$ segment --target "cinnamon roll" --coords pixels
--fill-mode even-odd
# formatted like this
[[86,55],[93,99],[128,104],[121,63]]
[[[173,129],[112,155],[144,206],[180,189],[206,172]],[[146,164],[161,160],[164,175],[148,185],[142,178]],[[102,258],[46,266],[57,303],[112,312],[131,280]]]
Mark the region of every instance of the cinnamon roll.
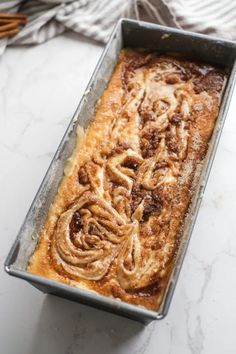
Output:
[[70,285],[88,289],[107,296],[118,298],[124,301],[157,310],[160,305],[173,266],[181,235],[182,226],[191,201],[195,171],[205,156],[218,112],[220,100],[226,77],[222,70],[213,66],[135,49],[125,49],[121,53],[118,63],[108,86],[100,100],[93,118],[87,130],[75,150],[55,198],[51,206],[36,249],[30,260],[28,267],[29,271]]

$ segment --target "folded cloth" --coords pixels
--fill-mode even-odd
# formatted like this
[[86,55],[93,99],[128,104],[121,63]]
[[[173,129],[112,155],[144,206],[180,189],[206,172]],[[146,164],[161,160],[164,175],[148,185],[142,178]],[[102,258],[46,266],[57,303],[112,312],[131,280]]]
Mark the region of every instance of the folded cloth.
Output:
[[145,20],[161,24],[209,34],[234,40],[236,39],[236,1],[228,0],[222,0],[218,1],[210,0],[201,1],[197,0],[79,0],[75,1],[65,0],[4,0],[0,2],[0,12],[15,12],[19,11],[28,15],[28,21],[25,27],[17,34],[11,38],[0,40],[0,56],[7,45],[20,45],[41,43],[60,34],[68,29],[82,34],[95,40],[105,43],[114,25],[119,18],[126,17]]

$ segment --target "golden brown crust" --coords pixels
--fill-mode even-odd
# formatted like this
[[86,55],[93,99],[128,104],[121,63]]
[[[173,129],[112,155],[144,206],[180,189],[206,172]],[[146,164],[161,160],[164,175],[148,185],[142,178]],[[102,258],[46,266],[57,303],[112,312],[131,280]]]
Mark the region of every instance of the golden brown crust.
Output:
[[220,96],[223,88],[224,76],[218,69],[205,65],[136,50],[127,49],[122,51],[119,61],[108,86],[99,103],[93,119],[82,141],[73,154],[71,167],[63,179],[54,201],[51,207],[36,250],[31,259],[28,267],[29,271],[75,286],[86,288],[108,296],[119,298],[124,301],[157,310],[162,299],[177,249],[182,226],[191,198],[192,183],[197,164],[203,159],[213,130],[218,111]]

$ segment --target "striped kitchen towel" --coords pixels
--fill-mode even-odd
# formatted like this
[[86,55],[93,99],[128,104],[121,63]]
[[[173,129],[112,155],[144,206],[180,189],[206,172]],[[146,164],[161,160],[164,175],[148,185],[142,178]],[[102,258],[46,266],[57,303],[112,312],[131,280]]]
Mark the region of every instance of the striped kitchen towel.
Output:
[[41,43],[69,29],[101,42],[106,43],[112,28],[117,20],[122,17],[134,18],[154,22],[160,24],[218,36],[233,40],[236,40],[236,0],[206,0],[202,1],[196,0],[78,0],[74,1],[68,0],[2,0],[0,3],[0,12],[15,12],[19,11],[28,15],[28,20],[27,24],[18,34],[11,38],[0,40],[0,56],[7,45],[20,45]]

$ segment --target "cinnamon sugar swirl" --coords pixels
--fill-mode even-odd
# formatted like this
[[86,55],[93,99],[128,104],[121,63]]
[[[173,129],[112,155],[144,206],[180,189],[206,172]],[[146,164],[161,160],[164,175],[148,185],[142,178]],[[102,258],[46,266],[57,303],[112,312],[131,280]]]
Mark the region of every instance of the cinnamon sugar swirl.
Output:
[[64,177],[50,210],[36,249],[29,263],[28,270],[32,272],[70,285],[89,289],[107,296],[118,298],[124,301],[157,310],[161,302],[173,265],[181,234],[181,229],[191,199],[194,175],[197,167],[204,157],[214,126],[217,115],[225,78],[222,71],[212,66],[138,50],[124,49],[121,54],[119,61],[108,86],[100,100],[93,118],[87,130],[71,158],[71,166]]

